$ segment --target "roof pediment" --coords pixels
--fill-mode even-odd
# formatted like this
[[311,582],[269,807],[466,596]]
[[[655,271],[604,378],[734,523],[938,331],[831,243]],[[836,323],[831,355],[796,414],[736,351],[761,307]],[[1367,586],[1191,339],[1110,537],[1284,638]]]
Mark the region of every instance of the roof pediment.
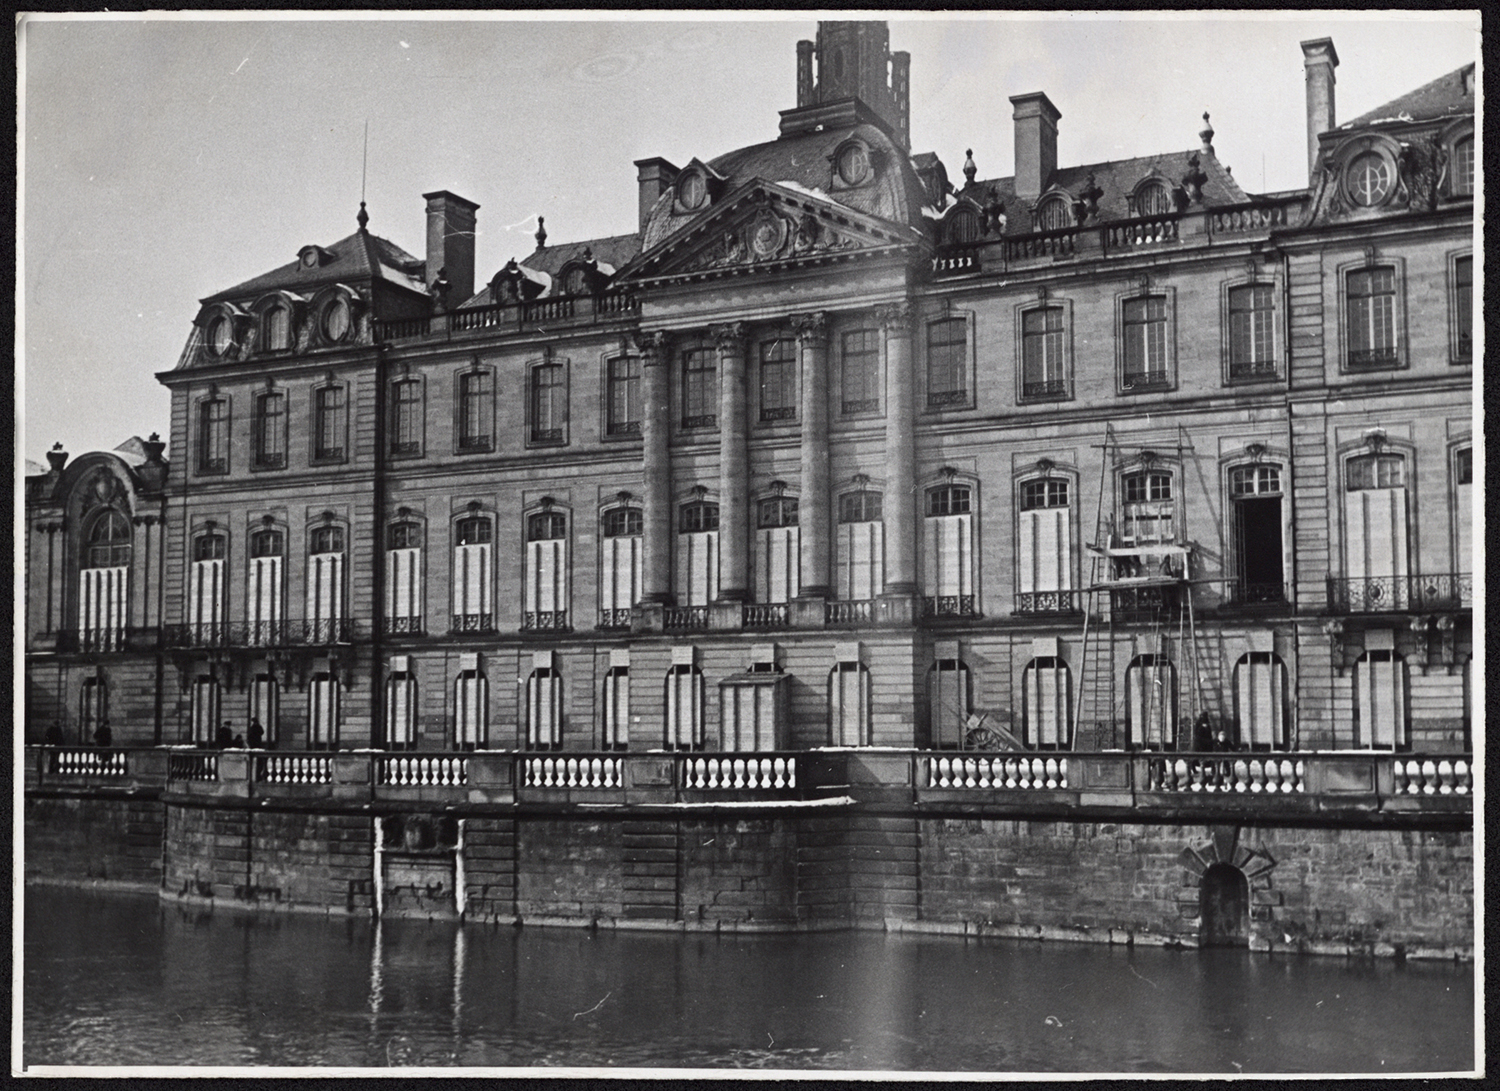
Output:
[[769,272],[893,254],[928,245],[921,233],[907,226],[862,213],[801,188],[756,179],[718,201],[713,209],[679,229],[621,271],[618,280],[639,284]]

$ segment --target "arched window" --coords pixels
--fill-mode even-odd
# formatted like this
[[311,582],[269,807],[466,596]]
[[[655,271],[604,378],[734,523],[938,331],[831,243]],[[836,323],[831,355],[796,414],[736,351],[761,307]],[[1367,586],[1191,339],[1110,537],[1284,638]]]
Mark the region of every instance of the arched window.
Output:
[[583,265],[575,264],[569,266],[564,273],[562,279],[563,294],[569,296],[588,295],[591,290],[589,271]]
[[423,583],[422,526],[414,521],[403,521],[389,525],[386,535],[385,626],[389,633],[419,633],[423,631]]
[[836,594],[842,600],[869,602],[882,593],[884,584],[883,569],[883,494],[868,488],[842,494],[838,499],[837,579]]
[[1175,667],[1169,658],[1155,654],[1137,655],[1129,664],[1126,674],[1127,718],[1130,742],[1133,747],[1160,749],[1174,749],[1177,741],[1178,695]]
[[972,706],[971,678],[967,665],[959,658],[938,658],[928,672],[927,683],[930,746],[937,749],[956,749],[962,746]]
[[108,509],[95,516],[89,526],[80,559],[78,617],[81,645],[84,650],[112,651],[121,649],[127,621],[129,566],[132,552],[130,522],[124,515],[113,509]]
[[829,673],[829,744],[835,746],[862,746],[871,744],[871,674],[861,662],[838,662]]
[[756,600],[763,603],[785,603],[796,597],[800,587],[800,542],[798,497],[779,495],[757,501],[755,583]]
[[248,635],[252,644],[265,645],[280,642],[283,617],[284,535],[280,530],[267,528],[253,533],[250,537],[250,562],[246,592]]
[[1354,712],[1355,745],[1360,748],[1406,750],[1410,745],[1410,716],[1407,668],[1401,656],[1391,650],[1372,650],[1364,653],[1356,663],[1353,676],[1355,693]]
[[675,553],[676,571],[676,593],[678,604],[684,606],[701,606],[712,602],[718,595],[718,571],[719,505],[713,502],[694,501],[680,505],[678,542]]
[[264,315],[265,346],[267,351],[285,351],[291,348],[291,312],[285,305],[273,305]]
[[526,520],[525,580],[523,592],[522,628],[526,630],[568,629],[569,579],[568,520],[565,512],[549,509],[530,514]]
[[927,490],[923,549],[924,587],[927,593],[926,606],[928,614],[968,616],[976,613],[972,490],[968,485],[948,484]]
[[1066,229],[1074,226],[1069,199],[1059,195],[1047,198],[1037,207],[1036,214],[1037,230],[1045,232]]
[[490,519],[482,515],[461,519],[456,525],[452,583],[452,629],[456,632],[488,631],[493,628],[492,606],[493,582],[493,527]]
[[1072,702],[1070,670],[1060,657],[1047,656],[1032,659],[1023,670],[1022,689],[1022,719],[1024,739],[1027,745],[1041,749],[1067,749],[1071,744],[1071,720]]
[[1235,667],[1234,688],[1238,741],[1254,750],[1282,750],[1287,748],[1289,719],[1287,673],[1284,662],[1272,652],[1253,652],[1241,657]]
[[1175,505],[1173,476],[1171,472],[1160,470],[1145,470],[1128,473],[1122,477],[1123,502],[1120,525],[1121,540],[1128,544],[1147,544],[1171,542],[1175,540]]
[[1166,215],[1174,211],[1172,200],[1166,185],[1158,181],[1150,181],[1142,184],[1137,188],[1133,196],[1134,212],[1137,217],[1146,217]]
[[705,681],[702,672],[692,664],[677,664],[670,669],[666,677],[666,748],[680,750],[701,749],[704,743],[705,723]]
[[345,532],[342,526],[330,524],[313,528],[310,535],[309,557],[306,578],[306,617],[309,628],[308,639],[314,643],[336,642],[343,640],[345,557]]
[[1073,560],[1071,547],[1072,499],[1071,481],[1066,478],[1049,476],[1021,481],[1017,552],[1018,565],[1018,611],[1029,613],[1064,612],[1074,608],[1072,585]]
[[534,668],[526,683],[527,708],[527,747],[531,749],[562,749],[563,719],[562,703],[563,689],[561,674],[555,666]]
[[611,508],[602,513],[601,522],[602,535],[600,569],[600,628],[629,628],[631,608],[639,601],[642,586],[643,542],[643,514],[641,508],[627,507]]
[[981,235],[979,214],[972,208],[960,207],[949,214],[946,225],[946,241],[951,244],[964,244],[978,241]]
[[1350,608],[1357,610],[1400,610],[1407,606],[1408,544],[1405,458],[1396,453],[1370,453],[1349,458],[1345,464],[1345,575]]
[[1475,152],[1474,139],[1471,135],[1460,139],[1455,143],[1451,163],[1451,192],[1455,195],[1471,196],[1474,192],[1475,168]]
[[188,617],[193,642],[199,644],[219,644],[225,635],[224,624],[227,619],[227,590],[225,578],[225,561],[227,550],[227,540],[224,535],[212,532],[199,535],[193,542],[191,567],[189,572]]

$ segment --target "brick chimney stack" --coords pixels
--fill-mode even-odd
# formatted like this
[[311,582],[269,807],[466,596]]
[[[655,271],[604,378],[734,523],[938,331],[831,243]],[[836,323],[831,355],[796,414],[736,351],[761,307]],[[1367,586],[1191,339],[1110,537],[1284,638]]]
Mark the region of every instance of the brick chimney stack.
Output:
[[1061,114],[1043,92],[1012,96],[1014,129],[1014,167],[1015,191],[1018,198],[1030,202],[1035,201],[1046,186],[1056,168],[1057,160],[1056,146],[1057,124]]
[[1331,37],[1302,41],[1306,83],[1307,130],[1309,177],[1313,178],[1318,158],[1320,134],[1332,130],[1336,124],[1335,111],[1335,69],[1339,62]]
[[638,169],[639,231],[644,232],[652,210],[661,195],[673,185],[680,169],[663,158],[649,158],[634,162]]
[[477,204],[444,190],[422,195],[427,202],[427,233],[425,278],[429,287],[437,278],[442,269],[450,286],[447,295],[453,306],[466,301],[474,294],[476,220]]

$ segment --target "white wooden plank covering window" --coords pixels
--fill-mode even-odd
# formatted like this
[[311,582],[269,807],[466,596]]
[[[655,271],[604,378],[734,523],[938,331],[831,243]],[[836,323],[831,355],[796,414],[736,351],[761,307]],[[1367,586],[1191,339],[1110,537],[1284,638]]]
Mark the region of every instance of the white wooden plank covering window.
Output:
[[837,595],[840,599],[855,601],[873,599],[882,593],[884,552],[883,521],[867,521],[840,523],[837,529]]
[[103,680],[97,677],[85,679],[81,685],[79,715],[80,738],[83,743],[88,744],[93,742],[93,736],[100,724],[108,721],[107,687]]
[[387,618],[408,622],[403,628],[411,628],[411,623],[422,618],[422,550],[418,547],[389,548],[386,553],[385,612]]
[[252,643],[265,644],[273,640],[283,619],[283,559],[279,554],[251,558],[247,592],[247,619],[250,625],[250,635]]
[[1456,453],[1456,475],[1455,496],[1456,514],[1455,574],[1471,574],[1473,570],[1472,549],[1473,536],[1472,449],[1466,448]]
[[477,618],[489,615],[493,574],[492,545],[488,542],[455,546],[453,581],[453,615],[463,618]]
[[416,742],[417,690],[416,680],[410,672],[401,671],[391,674],[387,683],[385,718],[385,737],[390,746],[402,748],[413,748]]
[[526,686],[527,704],[527,743],[532,748],[560,748],[562,744],[562,679],[559,671],[554,668],[541,668],[533,671],[529,677]]
[[1161,655],[1141,655],[1126,668],[1127,712],[1131,742],[1135,746],[1162,748],[1175,746],[1177,735],[1177,687],[1175,669],[1170,660]]
[[461,748],[471,749],[488,746],[488,682],[483,673],[477,670],[461,670],[455,684],[455,722],[454,733],[455,743]]
[[307,619],[312,622],[333,622],[343,616],[343,588],[344,556],[343,552],[315,553],[310,556],[307,577]]
[[1065,661],[1055,657],[1039,657],[1031,660],[1023,671],[1023,702],[1025,741],[1030,746],[1053,748],[1068,748],[1071,743],[1071,700],[1070,673]]
[[566,537],[527,541],[525,562],[526,576],[523,594],[523,610],[527,613],[549,613],[565,612],[568,608],[568,543]]
[[309,744],[315,747],[330,748],[337,742],[340,715],[341,691],[340,683],[332,673],[321,672],[314,675],[308,686],[309,704]]
[[261,725],[263,733],[262,741],[265,746],[273,745],[278,739],[280,704],[279,685],[274,675],[267,673],[255,675],[251,685],[250,696],[250,717]]
[[927,542],[924,552],[924,586],[928,594],[934,596],[968,596],[973,594],[973,555],[972,514],[933,516],[926,519]]
[[226,606],[225,581],[225,562],[223,556],[215,558],[197,560],[192,563],[189,574],[188,621],[194,627],[197,640],[212,639],[225,621]]
[[119,650],[126,622],[126,609],[128,590],[128,566],[102,568],[85,568],[80,572],[79,625],[86,646],[100,650]]
[[628,666],[616,666],[610,668],[605,677],[603,695],[603,744],[605,748],[626,748],[629,739],[630,699],[630,676]]
[[961,746],[971,708],[970,678],[968,668],[960,659],[941,658],[928,674],[929,723],[932,745],[936,748],[957,748]]
[[642,584],[643,539],[640,533],[638,520],[627,525],[625,519],[617,520],[621,525],[621,533],[610,534],[607,519],[606,534],[602,541],[602,552],[600,581],[600,608],[602,612],[627,611],[639,602]]
[[217,680],[210,678],[199,678],[194,680],[191,695],[191,711],[192,741],[200,745],[208,745],[214,741],[220,718],[220,688]]
[[1071,590],[1071,530],[1070,509],[1064,506],[1029,509],[1021,511],[1018,543],[1020,592]]
[[689,749],[701,747],[704,735],[704,708],[705,686],[703,675],[697,668],[683,664],[672,668],[667,675],[666,746],[670,748]]
[[777,749],[777,697],[774,685],[754,684],[732,684],[721,687],[724,748],[733,751],[765,751]]
[[830,745],[841,746],[861,746],[870,744],[871,674],[863,664],[856,662],[841,662],[834,667],[829,677]]
[[676,593],[678,604],[685,606],[708,605],[718,596],[719,534],[717,530],[678,534],[678,550],[676,571],[677,577]]
[[786,603],[797,596],[800,585],[800,549],[799,526],[788,526],[759,529],[756,533],[755,593],[757,603]]
[[1347,552],[1347,572],[1350,578],[1400,577],[1408,574],[1405,488],[1386,488],[1382,489],[1363,489],[1346,493]]
[[1280,749],[1286,746],[1286,669],[1280,658],[1270,652],[1254,652],[1241,658],[1235,668],[1235,690],[1236,712],[1241,742],[1254,748]]
[[1354,674],[1356,726],[1356,746],[1384,749],[1404,748],[1408,743],[1407,720],[1407,668],[1401,657],[1390,650],[1367,651],[1356,664]]

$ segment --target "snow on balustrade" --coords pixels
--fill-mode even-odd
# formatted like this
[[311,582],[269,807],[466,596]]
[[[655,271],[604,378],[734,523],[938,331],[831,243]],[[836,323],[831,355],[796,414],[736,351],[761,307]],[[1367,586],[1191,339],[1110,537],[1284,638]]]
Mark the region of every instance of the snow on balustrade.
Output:
[[928,788],[1058,789],[1067,787],[1067,758],[1033,756],[966,755],[936,757],[928,760]]
[[268,754],[258,758],[256,778],[263,783],[286,784],[321,784],[330,783],[332,779],[332,766],[330,756],[313,754]]
[[795,759],[783,756],[749,757],[726,757],[694,756],[683,759],[683,786],[692,789],[720,790],[792,788],[796,786]]
[[555,788],[619,788],[622,784],[622,759],[615,757],[583,756],[528,757],[522,759],[522,785],[530,787]]
[[1394,789],[1397,794],[1428,795],[1468,795],[1473,786],[1471,765],[1465,758],[1415,758],[1407,759],[1397,758],[1394,762]]
[[378,784],[403,787],[416,786],[462,786],[467,782],[465,758],[454,755],[389,755],[378,758]]
[[126,755],[123,751],[86,750],[62,750],[57,753],[55,771],[66,775],[125,776],[127,772]]
[[1211,793],[1215,792],[1284,793],[1302,792],[1305,768],[1302,761],[1288,758],[1256,758],[1152,757],[1149,764],[1147,789],[1155,791]]

